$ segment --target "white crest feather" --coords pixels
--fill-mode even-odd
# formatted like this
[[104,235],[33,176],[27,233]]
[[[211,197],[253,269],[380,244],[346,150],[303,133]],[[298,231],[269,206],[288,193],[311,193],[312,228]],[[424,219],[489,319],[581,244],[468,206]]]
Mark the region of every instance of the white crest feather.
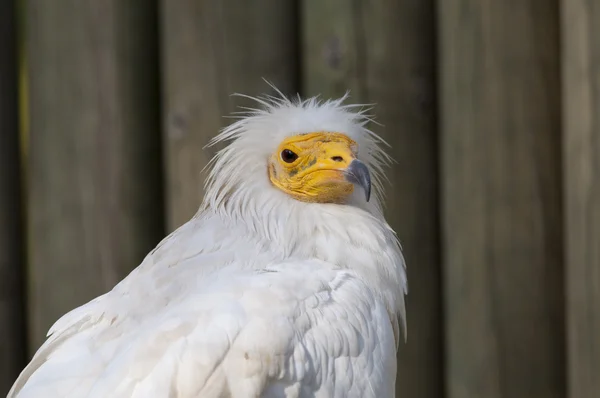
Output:
[[380,214],[383,197],[383,183],[387,181],[384,170],[393,160],[383,148],[390,145],[368,128],[367,124],[374,121],[371,115],[367,114],[373,107],[369,104],[344,104],[349,95],[348,93],[337,99],[322,101],[317,96],[303,100],[299,98],[289,99],[277,90],[279,97],[270,96],[253,97],[242,94],[234,94],[252,100],[259,104],[259,109],[248,108],[236,114],[237,120],[228,126],[209,142],[208,147],[220,143],[229,143],[227,147],[218,152],[208,165],[210,172],[206,182],[206,192],[203,209],[207,206],[218,208],[226,200],[237,199],[243,201],[245,196],[253,195],[258,190],[272,188],[265,172],[265,166],[268,158],[284,138],[297,134],[319,131],[343,132],[359,144],[358,158],[366,164],[371,171],[373,183],[373,192],[370,207]]

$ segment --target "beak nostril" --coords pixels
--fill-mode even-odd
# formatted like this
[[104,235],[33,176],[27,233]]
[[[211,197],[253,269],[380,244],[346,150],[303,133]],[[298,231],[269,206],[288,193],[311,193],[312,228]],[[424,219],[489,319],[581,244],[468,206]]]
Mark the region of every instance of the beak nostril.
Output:
[[332,159],[331,160],[335,161],[336,162],[342,162],[343,160],[344,159],[340,156],[334,156],[330,158]]

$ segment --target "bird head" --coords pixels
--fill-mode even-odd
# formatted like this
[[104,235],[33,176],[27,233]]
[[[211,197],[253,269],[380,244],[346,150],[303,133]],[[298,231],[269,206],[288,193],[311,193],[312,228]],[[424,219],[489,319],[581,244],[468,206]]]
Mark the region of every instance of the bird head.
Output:
[[229,144],[215,156],[207,183],[205,202],[208,206],[217,207],[232,201],[257,200],[261,197],[266,200],[277,198],[282,201],[291,200],[303,203],[348,205],[362,208],[376,214],[380,209],[382,168],[391,160],[383,149],[384,141],[367,128],[367,123],[371,120],[363,106],[343,104],[347,96],[334,100],[320,101],[316,98],[290,100],[282,95],[278,97],[250,98],[258,103],[261,107],[243,112],[239,119],[224,129],[209,145],[225,141]]

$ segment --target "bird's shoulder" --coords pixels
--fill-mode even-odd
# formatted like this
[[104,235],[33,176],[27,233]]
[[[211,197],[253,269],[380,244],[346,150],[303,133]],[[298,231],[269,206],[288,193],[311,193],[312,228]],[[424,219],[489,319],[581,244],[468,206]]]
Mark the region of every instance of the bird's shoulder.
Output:
[[157,299],[144,302],[116,290],[74,311],[69,321],[57,326],[49,340],[29,366],[27,385],[22,396],[35,396],[38,387],[43,391],[56,391],[56,396],[67,396],[77,391],[86,396],[171,396],[219,396],[226,391],[232,395],[255,396],[300,396],[322,392],[329,396],[345,396],[354,392],[358,396],[386,396],[394,387],[383,383],[395,378],[395,350],[392,326],[385,308],[354,273],[317,260],[287,260],[273,263],[261,270],[242,270],[232,265],[195,279],[191,273],[186,276],[189,283],[180,285],[180,295],[160,287],[153,292]]

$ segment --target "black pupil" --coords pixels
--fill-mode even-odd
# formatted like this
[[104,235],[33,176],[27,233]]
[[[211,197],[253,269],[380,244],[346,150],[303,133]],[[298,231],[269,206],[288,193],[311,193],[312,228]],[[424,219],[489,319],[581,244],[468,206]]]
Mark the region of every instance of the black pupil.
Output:
[[289,163],[293,163],[291,162],[295,161],[298,157],[299,156],[292,151],[288,149],[284,149],[281,154],[282,159],[286,162]]

